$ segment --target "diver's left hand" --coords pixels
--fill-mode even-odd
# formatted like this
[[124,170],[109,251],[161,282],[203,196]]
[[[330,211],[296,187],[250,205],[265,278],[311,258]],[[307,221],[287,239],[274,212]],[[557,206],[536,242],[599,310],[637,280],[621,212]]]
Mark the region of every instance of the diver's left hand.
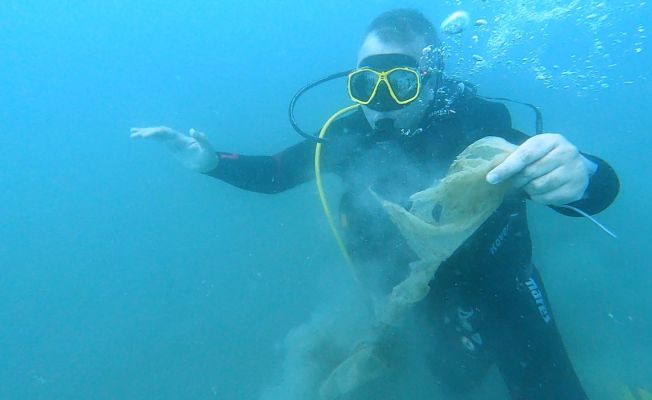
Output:
[[513,177],[515,187],[522,187],[532,200],[547,205],[561,205],[580,200],[584,195],[589,183],[590,176],[595,172],[597,165],[580,154],[576,147],[560,134],[542,134],[531,137],[521,145],[500,164],[487,174],[486,178],[489,183],[496,184]]

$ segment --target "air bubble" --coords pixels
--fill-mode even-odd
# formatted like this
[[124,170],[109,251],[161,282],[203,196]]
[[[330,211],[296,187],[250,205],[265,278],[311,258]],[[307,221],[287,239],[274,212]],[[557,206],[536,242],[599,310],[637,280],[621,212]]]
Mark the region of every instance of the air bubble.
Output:
[[456,11],[448,16],[440,25],[440,30],[445,33],[451,35],[458,34],[467,28],[470,22],[470,18],[469,14],[465,11]]

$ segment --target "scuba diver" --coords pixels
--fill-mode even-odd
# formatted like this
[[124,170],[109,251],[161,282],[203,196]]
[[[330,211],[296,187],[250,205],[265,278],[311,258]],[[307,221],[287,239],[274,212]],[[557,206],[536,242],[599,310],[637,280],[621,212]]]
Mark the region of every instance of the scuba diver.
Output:
[[513,400],[563,399],[572,400],[587,399],[562,342],[539,274],[532,262],[532,245],[527,221],[526,200],[544,204],[561,214],[577,217],[580,210],[589,215],[602,211],[612,203],[620,188],[615,171],[602,159],[581,152],[563,135],[539,132],[531,137],[512,128],[510,115],[504,104],[479,97],[473,86],[444,76],[440,42],[433,24],[418,10],[397,9],[383,13],[369,25],[358,53],[356,69],[337,76],[346,77],[349,97],[358,107],[332,120],[327,135],[320,138],[305,134],[306,139],[272,156],[254,156],[215,151],[205,135],[192,129],[188,136],[166,127],[132,128],[130,137],[161,140],[186,167],[251,192],[279,193],[313,179],[315,172],[315,144],[321,145],[320,168],[341,178],[344,188],[337,219],[346,251],[354,265],[388,271],[381,289],[389,289],[405,275],[407,266],[417,258],[368,189],[389,200],[409,207],[409,196],[442,177],[455,157],[470,144],[486,136],[499,136],[518,147],[485,177],[491,185],[509,180],[513,188],[498,209],[439,268],[426,298],[414,308],[431,328],[432,345],[441,347],[429,365],[443,388],[451,393],[465,393],[481,381],[491,366],[496,364]]

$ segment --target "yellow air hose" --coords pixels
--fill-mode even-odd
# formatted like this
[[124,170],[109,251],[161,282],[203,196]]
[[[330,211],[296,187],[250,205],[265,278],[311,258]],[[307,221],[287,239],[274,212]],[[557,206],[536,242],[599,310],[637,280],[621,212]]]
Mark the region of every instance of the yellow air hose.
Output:
[[[339,233],[334,221],[325,195],[321,178],[320,162],[322,143],[318,142],[316,145],[315,152],[314,164],[316,183],[323,209],[333,234],[354,279],[357,283],[358,277],[355,268],[348,251]],[[359,107],[359,105],[355,104],[340,110],[331,116],[322,127],[319,134],[319,139],[323,139],[331,125],[336,119],[342,115]]]

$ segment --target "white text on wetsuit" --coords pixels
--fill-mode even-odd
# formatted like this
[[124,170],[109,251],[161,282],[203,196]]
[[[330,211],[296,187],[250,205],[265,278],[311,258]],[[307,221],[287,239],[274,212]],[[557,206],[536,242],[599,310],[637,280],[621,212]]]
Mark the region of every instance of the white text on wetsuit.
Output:
[[549,323],[551,321],[551,317],[542,294],[533,278],[528,279],[525,283],[529,290],[538,307],[539,312],[541,316],[545,323]]

